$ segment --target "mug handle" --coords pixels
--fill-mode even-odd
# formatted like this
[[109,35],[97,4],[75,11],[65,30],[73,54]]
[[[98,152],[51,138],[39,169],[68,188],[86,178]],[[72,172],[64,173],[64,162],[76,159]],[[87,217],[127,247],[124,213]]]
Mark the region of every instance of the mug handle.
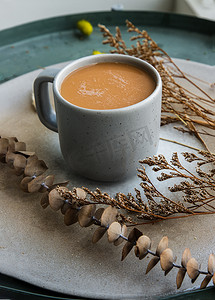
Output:
[[61,69],[47,69],[40,73],[34,82],[34,94],[36,106],[36,108],[40,121],[48,128],[53,131],[58,132],[56,117],[56,113],[53,108],[50,101],[50,97],[48,87],[48,82],[53,83],[54,79],[56,75],[60,70]]

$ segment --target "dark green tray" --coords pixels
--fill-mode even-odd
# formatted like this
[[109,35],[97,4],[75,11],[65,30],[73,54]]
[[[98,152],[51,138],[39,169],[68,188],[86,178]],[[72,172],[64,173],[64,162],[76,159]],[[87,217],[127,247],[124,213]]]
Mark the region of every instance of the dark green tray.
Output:
[[[87,55],[91,55],[93,50],[97,50],[105,52],[109,52],[110,48],[108,45],[102,45],[103,38],[97,26],[98,23],[106,25],[114,34],[115,27],[119,26],[122,32],[124,40],[131,45],[129,39],[131,35],[127,33],[125,22],[126,19],[130,20],[137,26],[142,29],[146,29],[153,39],[172,57],[187,59],[200,62],[211,65],[215,65],[215,22],[195,18],[187,16],[152,12],[124,12],[109,12],[93,13],[78,15],[73,15],[43,20],[16,27],[6,30],[0,32],[0,83],[20,75],[39,68],[61,62],[72,60]],[[94,31],[92,35],[86,38],[81,38],[76,28],[76,22],[83,18],[88,20],[94,25]]]
[[[98,23],[103,24],[114,34],[116,25],[120,27],[124,40],[131,46],[129,39],[131,35],[127,33],[125,22],[126,18],[131,21],[141,29],[145,29],[158,44],[172,57],[191,60],[211,65],[215,65],[215,22],[209,21],[187,16],[164,13],[150,12],[133,12],[124,11],[122,12],[106,12],[72,15],[48,19],[31,23],[5,30],[0,32],[0,83],[1,83],[36,69],[62,62],[72,60],[87,55],[91,55],[93,50],[98,50],[104,52],[109,52],[111,47],[102,45],[103,38],[97,26]],[[40,288],[14,278],[0,274],[0,299],[5,298],[25,300],[50,299],[81,299],[76,297],[60,294]],[[211,287],[204,290],[199,290],[175,295],[167,299],[215,299],[215,289]],[[79,33],[76,28],[76,22],[83,18],[88,20],[94,25],[94,31],[92,35],[86,38],[81,38]]]

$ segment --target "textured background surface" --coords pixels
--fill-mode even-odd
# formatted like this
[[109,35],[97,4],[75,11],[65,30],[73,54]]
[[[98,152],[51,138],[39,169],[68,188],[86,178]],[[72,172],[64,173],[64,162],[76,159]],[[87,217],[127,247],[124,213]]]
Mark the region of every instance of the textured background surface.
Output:
[[[141,28],[147,29],[149,34],[173,57],[188,59],[201,62],[210,66],[203,65],[185,61],[178,61],[183,70],[209,81],[212,81],[215,51],[214,46],[214,23],[192,18],[159,13],[125,12],[118,13],[85,14],[52,19],[25,25],[0,32],[0,81],[3,82],[28,72],[35,71],[4,83],[0,87],[0,121],[1,135],[16,136],[27,143],[28,149],[36,152],[40,158],[45,160],[50,169],[50,173],[56,174],[56,181],[63,179],[71,179],[71,186],[84,185],[93,188],[99,186],[69,173],[61,157],[57,135],[42,126],[31,106],[31,88],[35,77],[43,67],[61,62],[69,61],[84,55],[91,54],[94,49],[108,52],[110,48],[101,45],[102,39],[101,34],[96,27],[93,35],[86,39],[80,39],[75,28],[76,21],[83,17],[89,19],[95,27],[99,23],[103,23],[113,32],[116,25],[120,26],[127,42],[129,38],[124,25],[125,19],[129,19]],[[122,264],[121,260],[121,246],[117,247],[110,245],[105,237],[96,245],[92,245],[91,238],[94,229],[80,229],[78,225],[71,227],[65,227],[61,216],[48,209],[44,211],[39,204],[39,196],[25,194],[18,189],[20,179],[13,175],[12,171],[5,166],[1,166],[0,172],[1,222],[1,245],[0,272],[4,273],[53,290],[70,294],[85,295],[93,298],[103,296],[107,298],[121,296],[130,299],[129,295],[138,296],[162,296],[176,292],[175,283],[176,269],[165,278],[159,265],[145,277],[145,269],[149,258],[139,263],[132,252]],[[192,255],[202,264],[202,269],[207,269],[207,258],[214,248],[214,234],[213,217],[201,217],[192,219],[173,221],[143,228],[143,232],[153,240],[152,248],[154,250],[162,236],[168,234],[171,246],[180,263],[181,254],[185,247],[190,247]],[[136,179],[117,185],[107,186],[100,184],[101,189],[111,193],[121,190],[125,192],[139,183]],[[161,141],[159,151],[168,155],[173,151],[185,151],[184,147],[174,145]],[[167,126],[162,132],[162,136],[174,139],[176,132]],[[200,147],[195,139],[184,140],[184,135],[177,135],[177,140]],[[181,291],[191,288],[190,280],[186,278]],[[200,278],[194,285],[199,286]]]

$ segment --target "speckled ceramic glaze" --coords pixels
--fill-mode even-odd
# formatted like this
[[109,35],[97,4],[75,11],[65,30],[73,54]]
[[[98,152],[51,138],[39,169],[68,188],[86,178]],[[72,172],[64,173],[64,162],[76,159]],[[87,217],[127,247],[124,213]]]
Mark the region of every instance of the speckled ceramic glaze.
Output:
[[[122,180],[135,174],[140,159],[156,154],[159,140],[162,86],[161,79],[157,71],[149,64],[139,59],[130,56],[114,54],[104,54],[85,57],[74,61],[61,70],[57,70],[53,69],[42,72],[36,79],[34,83],[34,89],[36,104],[38,115],[42,123],[51,130],[58,132],[62,154],[64,158],[71,170],[91,179],[105,181],[111,181]],[[138,103],[131,106],[118,109],[106,110],[95,110],[78,107],[66,101],[60,94],[59,90],[62,82],[67,75],[78,68],[97,62],[119,62],[133,65],[149,72],[156,82],[156,88],[152,94],[146,99]],[[55,107],[55,112],[51,106],[48,90],[48,82],[53,82],[53,87]]]

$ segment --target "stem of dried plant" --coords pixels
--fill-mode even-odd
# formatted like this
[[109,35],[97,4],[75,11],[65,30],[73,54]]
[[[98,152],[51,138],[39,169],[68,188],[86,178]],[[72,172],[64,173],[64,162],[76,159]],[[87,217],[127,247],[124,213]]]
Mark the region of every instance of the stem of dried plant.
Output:
[[[144,167],[140,169],[138,175],[142,180],[141,185],[148,200],[148,206],[141,196],[140,191],[136,189],[136,199],[130,194],[127,196],[121,193],[117,194],[116,198],[111,198],[107,193],[103,193],[98,189],[93,192],[86,188],[81,188],[77,187],[70,191],[67,187],[68,181],[61,183],[54,183],[54,176],[46,174],[48,168],[44,161],[38,159],[38,157],[33,153],[26,151],[25,143],[18,141],[16,137],[10,138],[0,138],[0,163],[6,163],[19,176],[23,175],[21,181],[21,188],[26,192],[33,193],[37,192],[42,193],[41,205],[44,209],[49,206],[55,211],[61,211],[64,218],[65,225],[70,226],[78,222],[81,227],[86,227],[94,225],[97,227],[92,238],[92,242],[96,243],[107,233],[108,241],[114,245],[117,246],[124,242],[121,260],[125,259],[134,247],[135,256],[140,260],[144,259],[147,255],[153,256],[146,267],[146,274],[152,270],[159,262],[165,276],[174,268],[178,269],[176,281],[177,288],[180,288],[187,273],[193,284],[200,274],[205,276],[201,284],[200,288],[205,288],[211,280],[215,283],[215,258],[214,254],[210,254],[208,260],[208,271],[201,270],[199,264],[195,258],[191,256],[189,248],[185,249],[182,256],[181,264],[176,264],[176,259],[172,250],[168,245],[168,237],[164,236],[160,241],[155,251],[151,250],[151,239],[135,227],[129,233],[126,224],[132,224],[132,218],[126,216],[120,212],[121,208],[134,212],[141,213],[140,217],[150,222],[158,221],[170,218],[172,214],[184,212],[185,216],[200,214],[214,213],[215,209],[210,202],[215,199],[210,192],[215,190],[215,182],[213,177],[215,173],[215,169],[211,169],[211,173],[204,173],[200,167],[210,163],[214,163],[215,156],[205,151],[201,151],[201,157],[191,153],[183,153],[183,155],[188,162],[192,162],[196,161],[198,165],[197,171],[198,177],[185,168],[179,161],[177,153],[173,153],[170,164],[162,155],[140,161],[142,165],[146,164],[153,167],[155,172],[166,170],[171,173],[161,173],[159,180],[166,180],[173,177],[179,177],[187,179],[169,189],[173,192],[184,192],[187,198],[185,202],[192,204],[194,208],[186,208],[183,203],[176,202],[169,199],[159,192],[146,174]],[[196,212],[196,210],[203,206],[209,208],[209,212]],[[154,197],[161,197],[163,202],[163,206],[154,200]],[[97,204],[109,205],[108,206],[97,208]],[[186,180],[190,179],[191,183]]]
[[[110,53],[116,53],[130,55],[144,60],[148,62],[156,68],[160,74],[163,83],[162,104],[162,113],[161,124],[164,125],[176,122],[181,122],[188,132],[194,134],[201,142],[207,151],[210,151],[201,133],[196,127],[215,129],[214,111],[210,110],[214,106],[215,99],[208,94],[205,90],[198,85],[186,74],[180,69],[164,49],[160,48],[157,43],[153,40],[145,30],[140,30],[133,24],[129,21],[125,21],[129,32],[135,34],[135,35],[131,37],[131,41],[136,41],[136,45],[128,47],[123,40],[119,27],[116,27],[116,32],[115,36],[103,25],[98,25],[104,37],[103,44],[109,44],[113,49]],[[185,88],[179,84],[178,79],[186,81],[188,83],[201,94],[204,98]],[[214,89],[213,83],[209,85]],[[208,134],[204,131],[204,135]]]

